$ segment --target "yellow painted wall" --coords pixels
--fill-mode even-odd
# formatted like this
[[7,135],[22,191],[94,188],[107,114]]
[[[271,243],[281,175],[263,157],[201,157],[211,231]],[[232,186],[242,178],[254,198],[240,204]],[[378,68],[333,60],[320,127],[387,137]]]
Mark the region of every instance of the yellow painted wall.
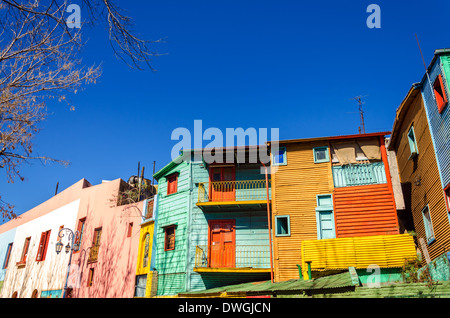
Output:
[[[150,265],[152,252],[153,236],[154,226],[154,222],[150,221],[141,225],[140,236],[140,240],[139,247],[137,264],[136,271],[136,275],[141,275],[148,274],[150,270]],[[143,268],[143,263],[145,244],[145,239],[147,232],[149,235],[149,244],[148,259],[147,266]]]

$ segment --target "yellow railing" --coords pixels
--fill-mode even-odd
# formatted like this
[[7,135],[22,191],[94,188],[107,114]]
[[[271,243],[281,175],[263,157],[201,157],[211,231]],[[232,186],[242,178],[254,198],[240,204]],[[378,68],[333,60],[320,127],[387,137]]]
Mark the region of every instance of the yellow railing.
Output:
[[[198,202],[213,202],[236,201],[261,201],[267,199],[266,184],[266,180],[243,180],[241,181],[227,181],[207,182],[199,183],[198,194]],[[269,182],[269,199],[270,197],[270,180]]]
[[269,245],[253,245],[221,246],[220,247],[214,246],[215,250],[211,250],[212,245],[196,245],[195,262],[195,267],[210,268],[220,268],[224,267],[243,268],[270,268],[270,252]]

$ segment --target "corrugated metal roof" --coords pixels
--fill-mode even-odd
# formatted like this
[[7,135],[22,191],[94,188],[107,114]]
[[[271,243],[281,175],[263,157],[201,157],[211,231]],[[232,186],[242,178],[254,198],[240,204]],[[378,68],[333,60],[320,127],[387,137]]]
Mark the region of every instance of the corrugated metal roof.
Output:
[[354,286],[350,273],[346,271],[342,273],[318,278],[310,280],[304,280],[298,279],[275,283],[269,281],[246,283],[221,287],[200,291],[179,294],[180,297],[199,297],[209,295],[211,296],[226,293],[229,295],[238,294],[271,294],[275,292],[278,293],[285,291],[298,291],[298,292],[310,290],[331,289],[335,288],[350,287]]

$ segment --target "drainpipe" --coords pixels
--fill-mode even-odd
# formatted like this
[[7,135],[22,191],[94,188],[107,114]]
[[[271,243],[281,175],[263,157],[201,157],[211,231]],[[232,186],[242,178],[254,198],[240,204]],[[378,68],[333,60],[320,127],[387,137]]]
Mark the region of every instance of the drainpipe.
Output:
[[265,170],[266,187],[267,205],[268,228],[269,230],[269,238],[270,256],[271,276],[271,282],[274,283],[273,271],[272,248],[272,236],[270,210],[269,187],[268,189],[268,175],[267,168],[263,162],[261,160],[261,164],[264,166]]

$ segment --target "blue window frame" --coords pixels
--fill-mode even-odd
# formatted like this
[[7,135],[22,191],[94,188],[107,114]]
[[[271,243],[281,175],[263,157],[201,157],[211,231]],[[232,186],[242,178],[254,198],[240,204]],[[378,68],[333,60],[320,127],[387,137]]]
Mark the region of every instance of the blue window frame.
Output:
[[278,151],[274,153],[272,153],[272,164],[276,166],[281,165],[287,165],[286,148],[287,147],[279,147]]
[[314,162],[314,163],[318,163],[329,162],[329,154],[328,147],[326,146],[322,147],[317,147],[313,148]]
[[427,242],[429,244],[436,240],[435,239],[432,223],[429,207],[428,204],[422,211],[422,213],[424,224],[426,234]]
[[284,215],[286,216],[275,216],[275,235],[278,236],[290,236],[290,219],[289,215]]
[[321,194],[316,196],[317,205],[316,210],[317,235],[317,239],[330,239],[336,237],[335,230],[334,214],[333,207],[333,203],[332,194]]
[[418,149],[415,135],[414,128],[412,125],[410,129],[408,132],[408,140],[411,154],[409,158],[409,159],[413,158],[418,155],[419,152]]

